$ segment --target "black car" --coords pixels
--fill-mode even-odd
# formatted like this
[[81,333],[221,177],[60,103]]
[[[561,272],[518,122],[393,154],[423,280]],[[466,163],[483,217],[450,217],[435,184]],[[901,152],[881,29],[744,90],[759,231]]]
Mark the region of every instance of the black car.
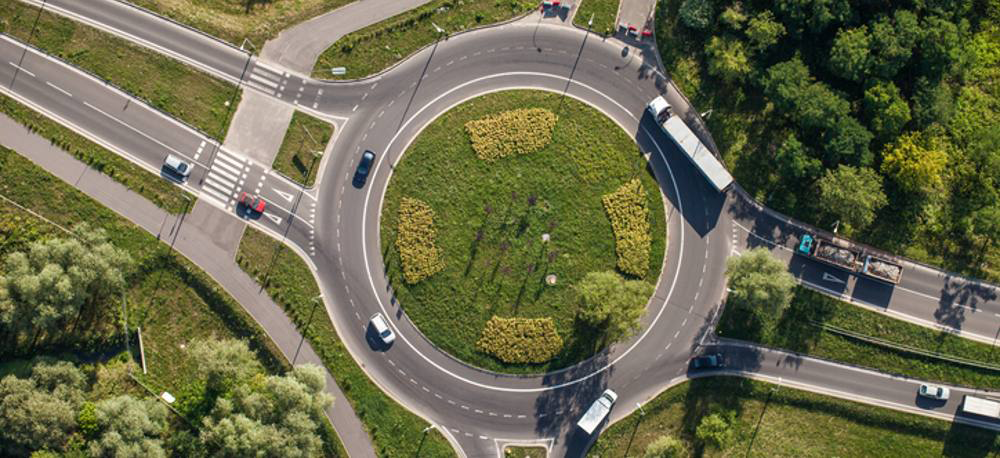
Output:
[[721,353],[717,353],[713,354],[703,355],[693,359],[691,364],[693,369],[702,369],[719,368],[724,366],[723,358]]
[[375,158],[375,153],[369,150],[365,150],[357,167],[353,179],[353,185],[357,188],[362,188],[365,184],[369,173]]

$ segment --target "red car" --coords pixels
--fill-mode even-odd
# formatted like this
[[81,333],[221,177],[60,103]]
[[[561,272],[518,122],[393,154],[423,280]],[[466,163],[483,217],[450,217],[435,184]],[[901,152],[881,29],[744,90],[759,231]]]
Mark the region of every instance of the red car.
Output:
[[249,211],[261,214],[265,211],[266,203],[262,198],[254,196],[248,193],[244,192],[240,196],[239,204]]

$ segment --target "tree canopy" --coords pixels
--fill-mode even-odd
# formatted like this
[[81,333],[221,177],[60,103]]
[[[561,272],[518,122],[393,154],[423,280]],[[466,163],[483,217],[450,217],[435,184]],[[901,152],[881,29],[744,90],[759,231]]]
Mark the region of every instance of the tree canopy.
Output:
[[36,362],[29,377],[24,379],[9,375],[0,380],[0,452],[15,455],[26,455],[31,451],[44,449],[60,451],[76,427],[76,408],[83,401],[84,375],[79,369],[67,362],[56,362],[42,359]]
[[590,272],[576,286],[581,298],[579,315],[582,320],[595,328],[603,330],[607,339],[616,340],[627,338],[636,332],[640,326],[640,320],[644,313],[646,304],[653,291],[653,286],[642,280],[626,280],[614,271]]
[[833,171],[827,170],[825,175],[818,181],[819,195],[819,204],[828,213],[845,225],[848,233],[852,230],[858,230],[868,226],[875,218],[877,210],[887,204],[887,198],[882,187],[882,179],[874,170],[864,167],[859,168],[843,165]]
[[96,402],[96,415],[98,435],[89,445],[90,456],[124,458],[165,457],[166,453],[163,446],[162,436],[167,426],[167,409],[156,399],[138,400],[126,394]]
[[790,303],[795,281],[783,262],[773,257],[766,248],[761,247],[749,250],[736,257],[732,257],[727,260],[727,272],[729,293],[727,303],[753,311],[769,319],[776,319]]

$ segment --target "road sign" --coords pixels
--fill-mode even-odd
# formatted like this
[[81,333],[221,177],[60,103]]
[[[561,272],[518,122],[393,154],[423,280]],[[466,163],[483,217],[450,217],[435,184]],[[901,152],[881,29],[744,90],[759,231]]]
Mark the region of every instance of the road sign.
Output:
[[334,67],[330,70],[333,75],[345,75],[346,73],[346,67]]
[[837,283],[843,284],[847,283],[843,280],[837,277],[826,272],[824,272],[821,278],[825,281],[829,281]]

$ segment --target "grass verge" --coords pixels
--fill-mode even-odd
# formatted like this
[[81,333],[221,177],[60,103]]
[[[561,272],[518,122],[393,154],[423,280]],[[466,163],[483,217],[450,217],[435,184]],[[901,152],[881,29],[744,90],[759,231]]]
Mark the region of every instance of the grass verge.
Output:
[[[959,456],[982,457],[996,451],[1000,444],[996,432],[866,405],[741,378],[727,377],[698,378],[667,390],[643,406],[645,416],[634,413],[605,430],[590,451],[589,456],[642,456],[648,444],[661,435],[668,434],[683,440],[694,456],[773,456],[790,457],[869,456]],[[735,440],[722,450],[701,448],[695,441],[695,429],[703,417],[712,413],[735,415]]]
[[619,0],[583,0],[573,20],[575,25],[582,28],[587,29],[589,20],[593,17],[593,24],[588,28],[598,34],[610,35],[616,30],[616,26],[615,22],[619,7]]
[[306,263],[288,248],[259,231],[248,227],[241,240],[237,260],[242,268],[264,286],[270,296],[281,305],[309,341],[335,379],[368,431],[375,446],[377,455],[387,457],[425,456],[430,457],[452,457],[454,453],[445,438],[435,430],[425,435],[423,431],[427,423],[398,404],[379,389],[356,363],[340,340],[327,314],[321,310],[313,314],[314,299],[321,293]]
[[[476,1],[435,0],[427,4],[343,36],[321,54],[313,70],[312,77],[324,79],[356,79],[378,73],[427,45],[431,44],[440,37],[434,26],[439,26],[450,34],[471,28],[503,21],[536,8],[538,3],[530,0]],[[345,75],[331,75],[330,68],[344,66],[348,69]]]
[[329,123],[299,111],[295,111],[273,164],[273,168],[293,180],[307,187],[312,186],[317,175],[319,156],[312,153],[316,151],[322,154],[333,135],[334,126]]
[[352,2],[354,0],[297,0],[293,2],[286,1],[254,0],[241,1],[227,0],[130,0],[135,4],[198,29],[208,34],[237,45],[246,38],[262,49],[265,42],[274,37],[283,29],[333,10]]
[[184,191],[177,186],[152,174],[139,166],[93,142],[68,128],[38,113],[5,95],[0,94],[0,112],[68,152],[81,161],[146,198],[158,206],[172,213],[177,214],[189,211],[192,205],[187,204]]
[[[58,227],[69,228],[81,221],[87,221],[92,227],[104,229],[111,242],[131,255],[136,262],[137,271],[125,293],[130,329],[141,328],[148,374],[136,374],[143,383],[157,392],[168,391],[174,394],[182,405],[186,394],[199,391],[194,360],[187,356],[185,348],[192,340],[202,338],[240,338],[248,342],[268,372],[275,373],[289,369],[288,363],[261,328],[223,288],[193,264],[153,236],[11,150],[0,147],[0,194],[44,217],[46,221],[0,199],[0,255],[27,248],[32,241],[67,235]],[[70,352],[74,355],[122,352],[120,336],[104,336],[103,340],[83,338],[77,348],[42,349],[44,353]],[[94,395],[121,394],[121,386],[129,386],[128,390],[143,393],[129,381],[125,380],[123,370],[112,370],[115,366],[108,366],[117,376],[102,389],[100,382],[95,388]],[[332,428],[325,424],[323,437],[327,454],[331,456],[346,456]],[[3,372],[18,370],[23,364],[11,363],[0,367]]]
[[239,91],[237,87],[172,59],[105,32],[46,11],[39,14],[38,8],[19,1],[11,1],[0,4],[0,32],[5,33],[94,74],[155,107],[197,128],[212,137],[224,136],[230,121],[228,104]]
[[[612,271],[616,268],[615,236],[601,198],[635,178],[643,184],[652,240],[646,279],[658,278],[666,245],[664,208],[659,187],[633,140],[609,119],[584,103],[548,92],[520,90],[489,94],[458,105],[430,124],[413,143],[395,170],[386,195],[381,218],[381,248],[396,294],[411,319],[430,340],[456,358],[490,370],[519,373],[536,373],[565,367],[591,356],[601,344],[593,329],[575,320],[579,299],[573,286],[589,272]],[[478,158],[463,127],[466,122],[512,109],[537,107],[557,112],[559,120],[554,129],[551,143],[531,154],[513,155],[489,163]],[[565,344],[561,352],[546,364],[505,364],[475,348],[486,323],[494,316],[534,318],[552,317]],[[435,211],[436,245],[442,252],[445,268],[417,284],[405,284],[397,242],[399,209],[404,197],[424,200]],[[544,279],[550,274],[558,276],[556,285],[548,285]],[[542,242],[542,234],[550,234],[550,242]]]
[[1000,357],[992,346],[962,338],[946,332],[932,330],[852,305],[802,287],[797,287],[791,305],[784,313],[773,330],[760,330],[747,323],[747,317],[737,309],[727,307],[720,321],[718,332],[721,336],[747,340],[834,360],[900,374],[922,379],[982,388],[1000,389],[1000,372],[976,368],[869,343],[823,330],[818,324],[825,324],[906,346],[994,365],[1000,364]]

